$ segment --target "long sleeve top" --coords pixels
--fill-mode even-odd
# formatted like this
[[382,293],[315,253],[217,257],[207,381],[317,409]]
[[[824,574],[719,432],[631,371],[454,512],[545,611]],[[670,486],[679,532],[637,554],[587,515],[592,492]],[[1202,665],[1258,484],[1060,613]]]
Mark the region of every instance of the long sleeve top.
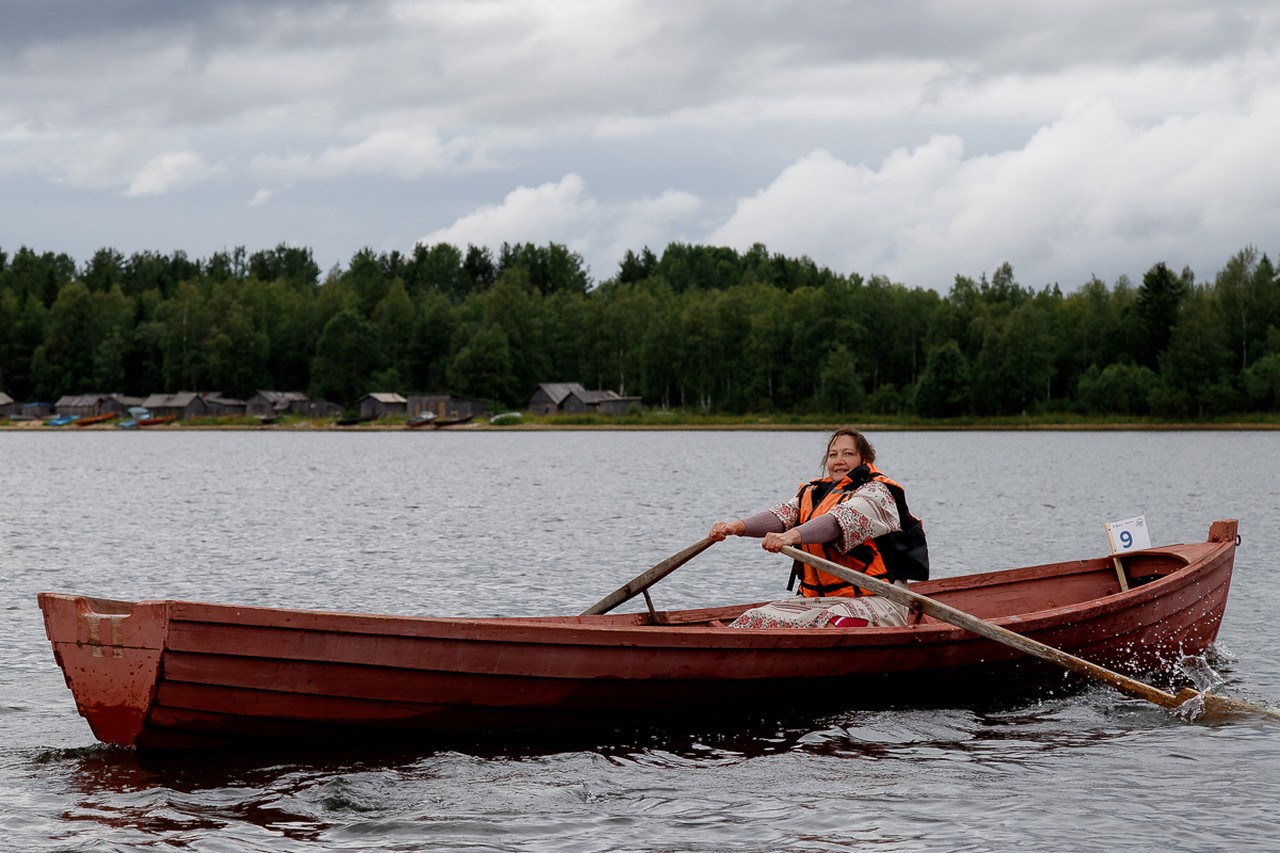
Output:
[[[828,512],[814,517],[797,527],[804,543],[834,543],[838,550],[845,553],[865,541],[901,529],[896,503],[887,486],[873,479],[857,489],[849,499],[835,506]],[[744,535],[759,538],[770,532],[783,532],[798,526],[800,511],[799,496],[786,502],[742,519],[746,529]]]

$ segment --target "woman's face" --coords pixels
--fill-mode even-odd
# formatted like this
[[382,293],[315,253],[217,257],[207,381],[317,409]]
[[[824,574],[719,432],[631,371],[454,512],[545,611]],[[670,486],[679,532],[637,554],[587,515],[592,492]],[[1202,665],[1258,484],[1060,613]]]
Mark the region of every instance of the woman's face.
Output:
[[853,436],[841,435],[835,438],[829,446],[826,459],[826,468],[828,474],[832,479],[838,481],[863,462],[858,451]]

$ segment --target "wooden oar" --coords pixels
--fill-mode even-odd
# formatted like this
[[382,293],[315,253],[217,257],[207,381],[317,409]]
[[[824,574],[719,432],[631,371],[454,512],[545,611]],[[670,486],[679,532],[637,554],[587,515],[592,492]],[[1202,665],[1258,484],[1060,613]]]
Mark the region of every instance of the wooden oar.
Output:
[[716,541],[707,537],[662,561],[613,592],[580,614],[586,616],[603,614],[641,593],[706,549]]
[[1148,701],[1168,709],[1179,709],[1185,703],[1198,697],[1203,701],[1203,711],[1214,714],[1251,714],[1280,720],[1280,711],[1241,700],[1187,688],[1174,695],[999,626],[925,596],[852,570],[790,546],[783,546],[780,552],[866,590],[955,626],[1029,654],[1062,666],[1071,671],[1109,685],[1127,695]]

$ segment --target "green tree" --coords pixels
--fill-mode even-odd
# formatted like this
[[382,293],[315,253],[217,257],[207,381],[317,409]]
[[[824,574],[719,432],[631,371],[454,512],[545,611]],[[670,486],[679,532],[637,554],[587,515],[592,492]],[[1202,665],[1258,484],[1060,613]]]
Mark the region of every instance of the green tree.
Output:
[[409,355],[410,366],[407,381],[410,387],[416,390],[443,390],[446,386],[446,370],[451,354],[451,342],[456,326],[455,310],[444,293],[439,290],[430,290],[423,294],[414,307],[414,324]]
[[917,411],[921,416],[933,418],[959,417],[969,409],[971,396],[969,364],[956,340],[949,340],[929,350],[924,371],[915,394],[915,403]]
[[1165,413],[1182,412],[1202,417],[1224,399],[1221,389],[1209,390],[1228,380],[1232,355],[1227,343],[1227,334],[1218,306],[1206,289],[1194,288],[1186,298],[1178,320],[1171,332],[1169,342],[1160,359],[1160,373],[1169,393],[1164,399],[1166,403]]
[[856,363],[852,353],[843,344],[837,343],[823,359],[820,374],[821,391],[820,400],[826,410],[834,412],[849,412],[859,410],[864,400],[864,395],[861,381],[858,376]]
[[280,281],[294,288],[303,290],[312,289],[318,285],[321,270],[314,260],[312,251],[306,248],[294,247],[281,243],[275,249],[256,252],[249,256],[247,264],[248,275],[262,282]]
[[118,300],[96,299],[84,284],[77,281],[63,287],[51,307],[44,342],[33,352],[32,365],[37,386],[45,394],[53,398],[68,394],[83,393],[94,386],[97,378],[98,347],[128,319],[129,311],[117,287],[114,291]]
[[499,276],[509,271],[519,269],[524,271],[530,284],[543,296],[559,292],[587,293],[591,285],[585,263],[581,256],[561,244],[551,243],[543,248],[532,244],[512,245],[503,243],[498,260]]
[[[400,383],[413,374],[413,352],[416,324],[414,306],[401,279],[395,278],[386,294],[374,310],[372,319],[377,328],[381,345],[381,362],[383,369],[394,370]],[[408,390],[399,385],[384,385],[382,390]]]
[[512,352],[506,334],[497,324],[481,323],[470,328],[448,367],[447,376],[449,384],[461,393],[510,405],[514,405],[517,399],[516,383]]
[[1052,339],[1042,306],[1031,301],[1020,305],[1007,318],[992,321],[987,325],[982,347],[973,363],[971,377],[973,383],[975,403],[979,414],[1005,415],[1026,413],[1039,402],[1048,402],[1050,382],[1054,372]]
[[156,311],[156,320],[164,327],[160,343],[164,391],[199,390],[206,387],[207,365],[204,345],[209,333],[207,301],[199,286],[191,282],[182,282],[173,297],[160,303]]
[[61,288],[68,284],[74,279],[76,270],[74,261],[68,255],[49,252],[41,254],[22,246],[9,262],[5,271],[5,283],[20,299],[31,298],[38,300],[45,309],[51,307]]
[[1115,414],[1141,416],[1150,413],[1150,393],[1158,386],[1158,376],[1148,367],[1126,364],[1110,364],[1100,371],[1095,364],[1079,379],[1077,397],[1081,410],[1091,414]]
[[355,310],[344,309],[333,316],[327,323],[317,343],[311,369],[311,394],[316,397],[333,401],[351,408],[364,395],[374,390],[371,386],[371,376],[379,367],[379,334],[375,324],[362,318]]
[[1263,356],[1243,371],[1242,382],[1250,404],[1257,410],[1267,412],[1280,412],[1280,353],[1273,352]]
[[418,300],[431,291],[441,294],[456,305],[473,292],[479,292],[464,266],[464,255],[454,246],[445,242],[429,247],[424,244],[416,245],[406,273],[405,286],[410,296]]
[[1182,277],[1175,276],[1164,262],[1156,263],[1144,276],[1142,284],[1138,291],[1136,306],[1137,327],[1136,331],[1140,349],[1139,363],[1154,369],[1158,367],[1161,355],[1169,346],[1182,304],[1190,290],[1187,273]]
[[210,389],[218,389],[233,397],[246,398],[261,388],[271,385],[267,365],[270,349],[270,342],[266,332],[256,326],[249,311],[237,301],[230,304],[221,320],[211,332],[206,343]]

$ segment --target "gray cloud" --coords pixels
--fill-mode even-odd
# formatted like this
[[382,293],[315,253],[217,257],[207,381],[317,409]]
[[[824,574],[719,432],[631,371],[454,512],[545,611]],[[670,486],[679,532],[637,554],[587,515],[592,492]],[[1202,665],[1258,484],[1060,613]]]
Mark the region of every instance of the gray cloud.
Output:
[[10,3],[0,35],[0,248],[30,245],[86,257],[105,244],[127,252],[170,247],[201,255],[240,243],[255,248],[289,240],[313,247],[324,262],[342,262],[360,247],[406,250],[423,237],[465,242],[558,240],[584,252],[597,278],[608,277],[625,250],[683,240],[765,244],[848,272],[885,273],[913,285],[945,288],[955,273],[977,274],[1009,259],[1027,282],[1074,285],[1093,272],[1138,275],[1158,259],[1209,273],[1242,245],[1268,240],[1276,227],[1270,204],[1280,185],[1265,148],[1280,91],[1280,12],[1261,2],[846,2],[389,2],[272,3],[66,2]]

